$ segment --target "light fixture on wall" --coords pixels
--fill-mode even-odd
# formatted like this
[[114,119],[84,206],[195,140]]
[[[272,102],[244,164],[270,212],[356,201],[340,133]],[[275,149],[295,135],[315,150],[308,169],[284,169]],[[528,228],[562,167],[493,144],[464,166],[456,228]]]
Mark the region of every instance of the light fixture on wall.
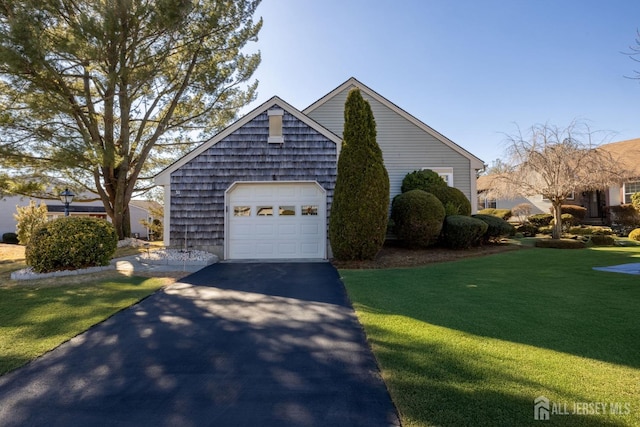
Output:
[[59,194],[60,198],[65,207],[64,210],[64,214],[65,216],[69,216],[69,206],[72,202],[75,195],[73,192],[72,192],[67,188],[62,192]]

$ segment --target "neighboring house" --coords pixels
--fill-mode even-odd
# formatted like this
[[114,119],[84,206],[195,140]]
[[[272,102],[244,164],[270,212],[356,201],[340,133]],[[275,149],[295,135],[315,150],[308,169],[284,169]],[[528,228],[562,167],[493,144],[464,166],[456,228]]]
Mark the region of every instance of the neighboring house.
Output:
[[[13,215],[17,213],[16,206],[27,206],[32,199],[39,205],[43,200],[47,206],[49,219],[53,219],[64,216],[64,204],[59,200],[44,200],[22,196],[8,196],[0,199],[0,235],[9,232],[16,232],[16,221]],[[148,235],[148,229],[139,223],[141,219],[151,220],[150,208],[153,204],[159,209],[163,208],[157,202],[153,202],[141,200],[132,200],[129,205],[131,220],[131,226],[132,236],[136,236],[147,239]],[[86,216],[107,219],[107,214],[101,201],[83,202],[75,200],[69,205],[69,214],[72,216]]]
[[[609,152],[620,165],[620,170],[631,171],[632,177],[612,186],[593,191],[583,191],[579,189],[567,200],[567,204],[574,204],[587,208],[586,220],[593,222],[608,222],[608,207],[631,203],[631,195],[640,191],[640,138],[634,139],[611,143],[603,145],[598,148]],[[540,195],[533,196],[525,198],[521,197],[516,197],[512,199],[496,199],[491,196],[492,181],[497,178],[493,175],[479,176],[477,181],[478,199],[478,209],[489,208],[510,209],[521,203],[528,203],[533,206],[532,213],[550,213],[551,203]]]
[[298,110],[278,97],[272,98],[157,175],[155,181],[165,189],[164,239],[167,246],[208,250],[226,259],[314,258],[323,259],[330,256],[327,232],[344,120],[344,105],[349,90],[357,86],[371,105],[377,125],[377,142],[381,148],[390,179],[390,198],[399,193],[402,180],[407,173],[426,168],[435,170],[451,185],[460,189],[472,201],[476,196],[476,173],[485,166],[481,160],[352,77],[304,110]]

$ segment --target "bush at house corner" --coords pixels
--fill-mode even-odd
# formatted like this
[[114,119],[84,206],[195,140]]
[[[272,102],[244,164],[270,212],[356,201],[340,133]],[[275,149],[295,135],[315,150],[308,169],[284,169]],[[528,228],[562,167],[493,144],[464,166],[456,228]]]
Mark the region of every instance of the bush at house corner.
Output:
[[62,270],[69,270],[108,265],[117,247],[117,235],[115,229],[111,223],[101,219],[85,217],[64,217],[49,222],[34,232],[26,248],[26,263],[39,273],[43,273]]

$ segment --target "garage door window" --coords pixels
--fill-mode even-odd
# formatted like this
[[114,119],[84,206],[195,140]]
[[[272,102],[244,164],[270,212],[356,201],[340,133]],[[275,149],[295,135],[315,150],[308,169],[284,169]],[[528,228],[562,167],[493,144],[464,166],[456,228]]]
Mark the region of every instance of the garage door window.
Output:
[[302,205],[302,215],[305,216],[313,215],[317,216],[318,214],[318,206],[316,205]]
[[257,209],[257,215],[260,216],[273,216],[273,207],[271,206],[258,206]]
[[251,210],[250,206],[234,206],[234,216],[250,216],[251,212]]
[[295,206],[279,206],[278,213],[279,216],[295,216]]

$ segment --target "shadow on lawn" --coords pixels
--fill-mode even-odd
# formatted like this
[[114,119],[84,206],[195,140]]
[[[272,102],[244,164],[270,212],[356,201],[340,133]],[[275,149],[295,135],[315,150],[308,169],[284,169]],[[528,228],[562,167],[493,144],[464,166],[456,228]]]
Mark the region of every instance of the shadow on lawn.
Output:
[[[397,420],[395,410],[377,370],[373,356],[364,343],[363,333],[351,309],[335,270],[327,264],[332,280],[314,294],[313,269],[277,289],[270,287],[271,280],[287,278],[279,266],[267,266],[238,281],[228,267],[212,267],[159,292],[84,333],[30,364],[0,378],[0,425],[85,425],[96,424],[141,425],[291,426],[344,425],[356,426],[393,425]],[[221,287],[208,287],[216,276]],[[236,280],[238,290],[231,285]]]
[[[399,396],[403,401],[398,403],[403,421],[419,425],[464,426],[508,426],[537,425],[544,422],[534,420],[534,399],[539,395],[566,395],[566,390],[555,390],[544,384],[537,383],[523,377],[517,371],[507,372],[496,366],[495,362],[480,354],[472,360],[461,358],[447,346],[441,346],[423,341],[417,342],[409,336],[396,336],[394,340],[379,341],[370,337],[389,335],[375,327],[368,327],[367,332],[381,365],[396,369],[389,369],[387,384],[394,396]],[[550,425],[577,426],[626,426],[625,417],[609,418],[572,415],[567,416],[551,414]],[[540,392],[527,399],[517,395],[523,386]],[[574,402],[586,401],[583,395],[570,396]],[[429,354],[428,360],[414,358],[418,355]]]

